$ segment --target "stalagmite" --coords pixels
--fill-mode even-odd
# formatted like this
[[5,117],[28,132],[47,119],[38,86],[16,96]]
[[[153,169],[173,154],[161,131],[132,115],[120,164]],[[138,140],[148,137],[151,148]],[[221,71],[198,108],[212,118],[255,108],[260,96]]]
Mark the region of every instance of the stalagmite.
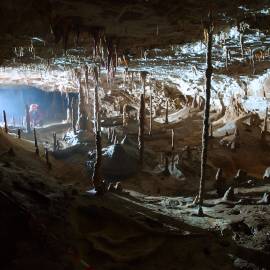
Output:
[[205,28],[207,32],[207,59],[206,82],[206,98],[205,103],[204,120],[202,136],[202,143],[201,166],[200,186],[199,191],[199,211],[202,206],[204,197],[205,182],[205,178],[207,159],[208,152],[209,124],[210,105],[211,93],[211,87],[212,65],[212,50],[213,28],[214,30],[212,14],[210,12],[209,14],[209,20]]
[[242,32],[240,32],[240,45],[242,58],[244,59],[244,33]]
[[34,131],[34,138],[35,148],[35,152],[38,156],[39,154],[39,149],[37,141],[36,129],[34,127],[33,133]]
[[174,164],[175,154],[174,152],[175,148],[174,135],[175,137],[174,129],[172,129],[171,132],[171,167],[172,171],[174,168]]
[[107,138],[110,143],[111,137],[111,129],[110,126],[107,130]]
[[234,180],[234,187],[238,187],[239,185],[247,180],[247,172],[240,169],[239,169],[233,180]]
[[145,97],[146,89],[146,80],[148,72],[146,71],[141,71],[140,74],[143,87],[143,93]]
[[244,50],[245,52],[244,45],[244,36],[246,28],[246,26],[244,22],[240,22],[238,26],[238,30],[240,35],[239,36],[239,41],[241,53],[242,59],[244,59]]
[[213,138],[213,126],[214,125],[210,124],[210,133],[209,137],[212,138]]
[[144,94],[141,94],[140,99],[140,103],[139,120],[139,127],[138,140],[139,158],[139,163],[142,169],[143,166],[144,160],[144,128],[145,110],[145,105]]
[[165,176],[169,176],[170,175],[169,166],[169,160],[168,153],[165,153],[165,165],[163,173]]
[[46,163],[49,169],[51,169],[51,165],[52,166],[49,160],[49,151],[47,147],[45,149],[45,155]]
[[264,143],[265,142],[268,128],[267,122],[268,118],[268,106],[266,109],[266,113],[265,115],[263,129],[261,133],[261,139]]
[[239,149],[240,143],[240,135],[239,130],[236,126],[234,133],[234,136],[232,141],[230,145],[229,145],[232,151],[235,151],[238,147]]
[[264,205],[269,205],[270,203],[270,193],[269,192],[265,192],[267,193],[264,193],[262,198],[256,203]]
[[5,110],[3,110],[4,125],[5,134],[6,133],[8,133],[8,130],[7,119]]
[[171,132],[171,150],[173,153],[174,149],[174,135],[175,137],[174,129],[172,129]]
[[99,120],[99,110],[98,91],[98,87],[99,79],[97,67],[94,67],[93,72],[94,77],[95,81],[94,102],[94,126],[95,134],[96,154],[96,159],[93,172],[92,178],[92,182],[97,194],[100,194],[104,193],[105,188],[103,183],[101,179],[101,174],[100,169],[101,171],[102,153],[102,149],[101,134]]
[[78,113],[78,104],[77,99],[73,98],[72,99],[72,104],[71,102],[72,112],[72,126],[74,134],[78,133],[77,132],[77,128],[76,125],[77,127]]
[[57,149],[57,139],[55,131],[53,134],[53,151],[55,152]]
[[235,199],[234,192],[234,187],[232,186],[233,187],[229,187],[229,188],[225,193],[223,197],[223,201],[233,201]]
[[168,118],[169,110],[169,102],[167,98],[166,102],[166,106],[165,117],[165,124],[168,124],[169,122]]
[[21,129],[19,128],[17,132],[18,138],[19,139],[21,139]]
[[226,190],[224,189],[226,188],[225,185],[225,180],[223,176],[223,171],[220,167],[218,170],[215,178],[216,182],[215,184],[216,184],[217,195],[220,197],[222,197],[224,194]]
[[225,65],[226,69],[228,69],[228,63],[231,57],[230,49],[226,46],[225,47],[225,58],[226,56]]
[[116,135],[115,132],[116,134],[115,129],[114,127],[112,130],[111,141],[111,143],[114,143],[114,139]]
[[113,141],[113,144],[117,144],[118,143],[117,136],[116,134]]
[[149,111],[150,115],[149,120],[149,134],[151,137],[152,133],[152,126],[153,110],[152,105],[153,107],[152,100],[152,92],[150,95],[150,102]]
[[126,65],[124,72],[124,88],[126,89],[127,78],[128,76],[128,68]]
[[29,106],[27,105],[25,106],[26,118],[26,127],[27,133],[30,133],[31,131],[30,119]]
[[133,89],[134,79],[134,73],[132,70],[131,75],[131,93]]
[[265,181],[269,181],[270,179],[270,167],[266,168],[266,169],[263,176],[263,180]]
[[123,109],[123,127],[126,127],[128,125],[127,116],[127,104],[124,104]]

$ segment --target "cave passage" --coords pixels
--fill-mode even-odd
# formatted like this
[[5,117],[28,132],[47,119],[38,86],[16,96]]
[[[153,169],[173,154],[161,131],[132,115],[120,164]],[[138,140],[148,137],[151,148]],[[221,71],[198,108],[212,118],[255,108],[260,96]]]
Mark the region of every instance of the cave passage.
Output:
[[0,122],[3,122],[3,116],[2,111],[5,110],[7,117],[7,121],[9,126],[21,126],[25,121],[25,115],[26,105],[30,106],[30,110],[37,105],[38,109],[38,117],[40,125],[53,123],[60,122],[67,120],[67,116],[69,107],[69,98],[78,96],[73,93],[66,94],[59,91],[45,91],[41,89],[34,87],[22,85],[0,85],[0,109],[1,111]]

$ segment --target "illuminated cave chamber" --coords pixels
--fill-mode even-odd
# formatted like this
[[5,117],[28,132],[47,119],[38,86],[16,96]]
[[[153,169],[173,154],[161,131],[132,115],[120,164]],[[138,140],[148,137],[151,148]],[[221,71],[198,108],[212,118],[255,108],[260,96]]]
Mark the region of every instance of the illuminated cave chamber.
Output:
[[[59,91],[47,91],[34,87],[22,85],[0,85],[0,108],[1,112],[5,110],[7,117],[7,121],[9,126],[13,126],[18,127],[25,125],[26,111],[26,106],[36,105],[38,106],[38,110],[40,122],[39,126],[48,125],[48,124],[57,123],[68,120],[70,116],[69,113],[71,109],[71,101],[78,99],[78,93],[62,93]],[[3,123],[3,114],[1,113],[1,118]]]
[[0,157],[0,270],[80,270],[183,270],[201,270],[270,269],[270,111],[270,0],[37,0],[0,0]]

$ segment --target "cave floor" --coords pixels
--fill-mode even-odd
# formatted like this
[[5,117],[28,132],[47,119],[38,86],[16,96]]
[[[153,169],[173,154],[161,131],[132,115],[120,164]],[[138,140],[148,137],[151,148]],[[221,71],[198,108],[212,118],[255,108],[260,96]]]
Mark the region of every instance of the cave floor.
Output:
[[[200,151],[202,112],[193,109],[185,120],[161,128],[159,123],[154,124],[153,135],[146,138],[147,149],[157,154],[153,164],[146,163],[145,167],[140,173],[121,182],[125,192],[109,192],[100,197],[93,197],[84,191],[92,188],[84,164],[86,157],[85,153],[77,154],[71,158],[58,160],[50,154],[51,169],[46,165],[42,142],[46,142],[51,148],[53,131],[63,135],[68,129],[66,124],[37,130],[40,146],[40,157],[36,156],[33,142],[25,139],[32,139],[31,134],[20,140],[14,135],[6,135],[1,132],[0,141],[2,152],[0,156],[1,172],[1,197],[4,208],[6,204],[13,210],[20,212],[20,216],[3,215],[4,224],[10,223],[8,233],[3,239],[3,250],[5,242],[13,253],[10,260],[3,259],[3,269],[34,269],[34,267],[60,269],[65,265],[71,269],[80,269],[89,265],[95,269],[227,269],[242,268],[255,269],[268,268],[270,263],[266,260],[269,249],[269,207],[258,202],[266,192],[270,191],[270,184],[260,180],[267,164],[269,164],[268,145],[261,143],[259,128],[251,130],[240,118],[235,123],[239,130],[241,138],[239,147],[234,152],[220,144],[220,138],[215,137],[210,140],[207,187],[207,191],[204,209],[204,217],[197,217],[198,208],[191,205],[199,185]],[[191,156],[182,160],[183,177],[165,176],[161,171],[153,170],[150,165],[156,164],[160,165],[159,153],[169,151],[171,128],[175,130],[175,148],[180,152],[187,144],[192,146]],[[238,168],[248,171],[255,184],[235,189],[235,199],[231,201],[219,199],[213,190],[215,172],[218,167],[222,167],[229,187]],[[24,219],[22,227],[26,234],[31,234],[31,240],[20,235],[13,234],[20,222],[19,218]],[[30,249],[37,248],[36,262],[30,258]],[[53,252],[58,253],[58,260],[54,258]],[[94,145],[90,138],[89,146]],[[46,241],[45,250],[42,241]],[[25,246],[28,253],[24,254]]]

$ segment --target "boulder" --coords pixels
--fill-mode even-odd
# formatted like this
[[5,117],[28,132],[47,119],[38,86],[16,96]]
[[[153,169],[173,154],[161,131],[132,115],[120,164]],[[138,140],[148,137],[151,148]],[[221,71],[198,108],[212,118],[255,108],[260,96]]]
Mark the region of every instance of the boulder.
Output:
[[[101,173],[103,178],[110,181],[115,181],[129,177],[133,175],[137,172],[138,167],[138,163],[136,155],[131,151],[129,151],[129,147],[125,147],[127,146],[123,143],[119,144],[114,144],[102,149],[102,154]],[[95,151],[89,153],[89,159],[86,164],[91,174],[95,163],[95,158],[96,154]]]

